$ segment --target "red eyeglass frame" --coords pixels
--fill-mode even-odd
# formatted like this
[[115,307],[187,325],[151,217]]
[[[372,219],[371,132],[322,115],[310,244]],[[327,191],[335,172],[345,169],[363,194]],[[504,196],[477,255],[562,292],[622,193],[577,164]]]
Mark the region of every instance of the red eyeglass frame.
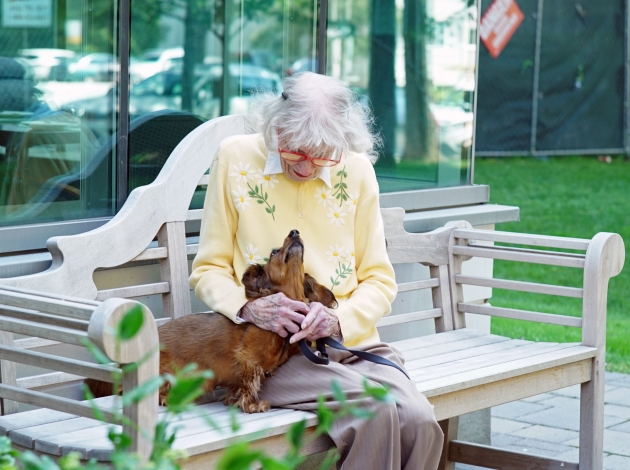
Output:
[[[309,160],[313,165],[320,167],[332,167],[340,163],[341,159],[343,155],[343,151],[339,153],[339,158],[334,158],[328,159],[312,157],[309,156],[300,152],[290,151],[281,148],[278,141],[278,152],[280,156],[288,162],[293,163],[297,163],[301,162],[305,160]],[[292,155],[298,157],[297,159],[287,158],[282,154],[287,154]]]

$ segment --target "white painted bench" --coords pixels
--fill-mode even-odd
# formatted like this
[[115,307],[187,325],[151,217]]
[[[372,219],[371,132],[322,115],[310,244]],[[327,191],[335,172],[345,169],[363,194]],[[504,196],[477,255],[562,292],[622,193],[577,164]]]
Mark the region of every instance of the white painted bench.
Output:
[[[430,308],[383,318],[378,328],[434,318],[436,334],[393,343],[405,354],[410,375],[433,405],[447,438],[440,468],[453,468],[455,461],[500,469],[540,468],[577,470],[579,465],[539,456],[519,454],[457,440],[457,416],[576,384],[581,384],[580,469],[602,470],[606,305],[608,280],[620,272],[624,261],[624,245],[618,234],[601,233],[589,240],[477,230],[465,222],[455,222],[429,233],[409,234],[403,229],[403,209],[383,209],[388,251],[392,263],[419,263],[429,266],[430,278],[399,284],[399,293],[430,288],[434,304]],[[132,305],[127,299],[161,294],[165,319],[147,321],[141,343],[119,358],[109,347],[110,358],[122,363],[138,358],[155,343],[155,325],[191,311],[187,258],[197,252],[196,244],[186,244],[185,222],[201,218],[201,211],[187,209],[197,185],[207,185],[207,170],[221,140],[227,136],[254,132],[250,119],[242,115],[215,119],[194,130],[177,147],[154,183],[134,190],[122,210],[108,224],[85,234],[50,239],[48,246],[54,262],[47,272],[0,281],[0,310],[2,383],[0,391],[6,416],[0,417],[0,430],[22,447],[56,456],[75,450],[85,458],[108,459],[111,449],[103,424],[90,418],[85,404],[52,397],[30,389],[90,377],[104,379],[110,368],[33,353],[34,349],[62,342],[76,344],[86,335],[105,347],[112,342],[105,327],[120,315],[120,309]],[[583,287],[569,287],[476,277],[461,274],[462,263],[471,257],[479,257],[584,269]],[[463,285],[482,286],[583,299],[582,318],[503,308],[464,302]],[[487,334],[466,328],[464,312],[527,320],[582,328],[582,343],[539,343]],[[285,453],[284,433],[293,422],[306,418],[311,433],[316,423],[315,415],[303,411],[273,410],[265,414],[241,415],[243,426],[237,435],[252,439],[273,454]],[[187,413],[177,425],[181,427],[174,445],[189,453],[188,468],[209,468],[229,441],[226,433],[210,429],[196,414]],[[98,290],[93,280],[94,271],[153,260],[160,263],[160,282]],[[151,399],[124,411],[145,429],[150,429],[159,412],[156,400]],[[40,378],[16,379],[13,361],[43,366],[54,371]],[[198,406],[226,429],[230,426],[229,414],[221,402]],[[152,361],[137,374],[125,380],[125,389],[158,371]],[[331,439],[322,436],[303,449],[309,455],[331,447]],[[16,413],[15,400],[54,409]],[[134,447],[146,456],[151,446],[136,431]],[[14,340],[11,332],[40,337]],[[495,246],[488,242],[524,245],[520,248]],[[104,408],[117,405],[110,397],[99,404]],[[565,251],[541,250],[541,246]]]

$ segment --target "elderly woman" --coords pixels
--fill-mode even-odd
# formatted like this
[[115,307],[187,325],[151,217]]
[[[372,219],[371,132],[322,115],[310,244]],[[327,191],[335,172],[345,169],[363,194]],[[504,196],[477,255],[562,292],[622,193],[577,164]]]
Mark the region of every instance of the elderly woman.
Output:
[[[379,190],[373,167],[376,137],[370,133],[371,119],[350,90],[333,78],[306,72],[285,79],[283,96],[263,96],[258,111],[262,133],[225,139],[212,166],[205,204],[199,248],[190,280],[198,298],[235,322],[249,322],[284,337],[291,336],[291,342],[337,336],[347,346],[375,353],[403,367],[402,356],[380,340],[375,324],[389,312],[396,293],[395,274],[387,256],[379,204]],[[362,405],[373,410],[376,416],[369,421],[347,416],[336,422],[330,434],[341,454],[339,469],[437,469],[444,437],[428,401],[401,372],[392,367],[366,362],[346,352],[332,350],[330,365],[316,365],[301,355],[294,356],[263,384],[260,397],[273,406],[307,410],[316,409],[318,394],[324,394],[332,408],[338,405],[330,393],[332,380],[338,381],[351,401],[361,395],[363,378],[388,386],[397,398],[397,404],[378,404],[366,399]],[[333,291],[340,305],[334,310],[314,302],[307,306],[280,293],[248,302],[240,280],[249,263],[265,263],[263,256],[279,245],[290,230],[298,229],[305,244],[304,270]]]

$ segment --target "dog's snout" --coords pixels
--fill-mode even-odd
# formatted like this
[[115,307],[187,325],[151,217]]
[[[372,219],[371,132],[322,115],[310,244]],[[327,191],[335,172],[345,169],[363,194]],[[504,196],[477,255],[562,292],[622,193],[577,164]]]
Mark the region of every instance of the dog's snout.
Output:
[[294,238],[299,236],[299,231],[295,229],[294,229],[290,231],[289,236],[289,237]]

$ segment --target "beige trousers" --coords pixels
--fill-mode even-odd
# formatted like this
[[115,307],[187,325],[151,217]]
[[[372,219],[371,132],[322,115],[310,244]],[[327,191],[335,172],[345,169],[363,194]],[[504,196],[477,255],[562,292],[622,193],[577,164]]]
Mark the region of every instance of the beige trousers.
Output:
[[[331,382],[336,379],[345,391],[348,400],[374,411],[375,418],[368,420],[347,416],[334,423],[330,435],[342,456],[336,467],[345,470],[437,470],[443,443],[443,433],[435,418],[432,405],[401,372],[392,367],[364,361],[349,353],[328,348],[331,360],[330,365],[315,365],[302,355],[294,356],[263,383],[260,398],[269,401],[271,406],[304,410],[314,410],[317,406],[317,396],[321,394],[325,396],[331,409],[339,408],[332,395]],[[358,398],[363,390],[363,376],[373,383],[387,384],[398,401],[394,404],[376,403],[373,399]],[[361,349],[380,355],[402,366],[403,362],[402,355],[385,343],[378,343]]]

